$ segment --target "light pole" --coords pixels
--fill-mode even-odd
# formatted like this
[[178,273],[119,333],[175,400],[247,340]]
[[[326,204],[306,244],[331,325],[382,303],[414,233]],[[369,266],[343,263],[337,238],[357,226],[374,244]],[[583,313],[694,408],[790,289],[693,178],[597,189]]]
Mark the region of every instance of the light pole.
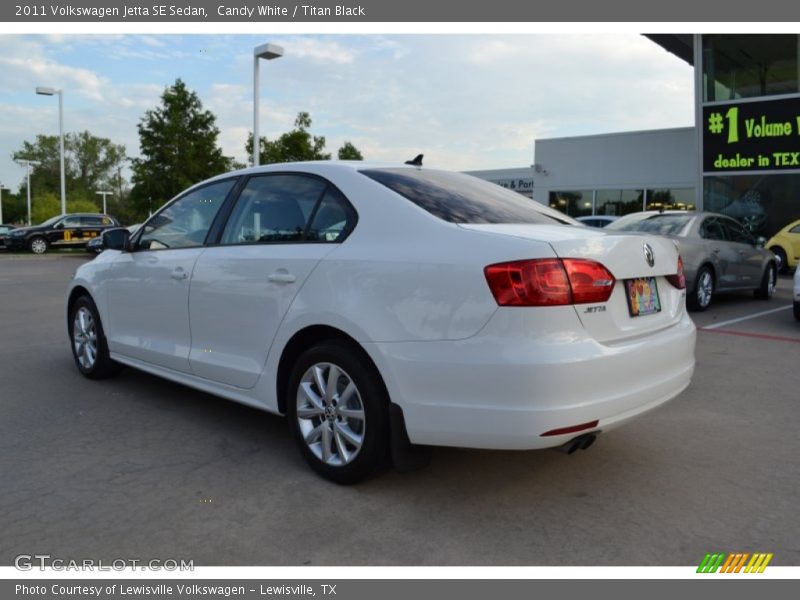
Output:
[[3,222],[2,201],[2,194],[3,190],[10,190],[10,188],[5,188],[3,184],[1,182],[0,184],[0,224],[4,223]]
[[274,44],[266,43],[254,48],[254,73],[253,77],[254,85],[254,97],[253,104],[254,117],[253,138],[253,166],[258,166],[260,158],[259,113],[259,89],[260,85],[259,78],[259,59],[271,60],[283,56],[284,50],[282,47]]
[[39,95],[51,96],[58,95],[59,101],[59,124],[60,146],[60,181],[61,203],[61,214],[66,214],[65,170],[64,143],[63,114],[63,90],[46,87],[37,87],[35,92]]
[[27,195],[27,225],[31,227],[31,194],[30,181],[31,167],[41,164],[37,161],[27,160],[20,160],[19,162],[25,165],[26,169],[26,173],[27,183],[26,187]]
[[96,194],[102,196],[103,210],[103,214],[107,214],[107,206],[106,197],[109,196],[113,196],[113,192],[109,191],[97,191]]

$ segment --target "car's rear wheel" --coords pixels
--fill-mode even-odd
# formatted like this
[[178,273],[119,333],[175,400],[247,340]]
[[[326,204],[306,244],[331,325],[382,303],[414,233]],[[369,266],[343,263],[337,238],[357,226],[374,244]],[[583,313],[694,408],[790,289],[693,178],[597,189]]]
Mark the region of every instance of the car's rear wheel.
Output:
[[709,267],[703,265],[699,270],[696,276],[693,292],[687,298],[687,304],[690,309],[698,312],[706,310],[711,303],[714,291],[714,277],[713,273]]
[[787,255],[783,248],[779,246],[775,246],[770,248],[770,249],[776,257],[778,264],[778,271],[784,272],[788,270],[788,262]]
[[388,397],[378,374],[353,345],[339,340],[333,340],[315,345],[300,356],[291,375],[286,398],[287,416],[301,453],[313,469],[323,477],[340,484],[351,484],[367,478],[388,463],[389,439]]
[[754,296],[759,299],[769,300],[774,294],[777,281],[777,271],[776,267],[773,263],[769,263],[766,268],[763,274],[760,286],[754,292]]
[[78,298],[71,307],[69,318],[69,330],[72,353],[78,370],[86,377],[92,379],[101,379],[111,377],[119,372],[121,365],[111,359],[100,318],[95,305],[91,298],[85,295]]
[[44,237],[40,236],[36,236],[30,240],[28,246],[31,252],[35,254],[43,254],[48,251],[49,246],[48,242]]

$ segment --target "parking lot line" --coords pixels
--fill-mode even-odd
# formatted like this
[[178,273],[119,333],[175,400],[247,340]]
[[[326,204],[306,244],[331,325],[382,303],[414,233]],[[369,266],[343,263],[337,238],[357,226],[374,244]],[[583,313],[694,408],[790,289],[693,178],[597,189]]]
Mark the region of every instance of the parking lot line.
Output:
[[777,341],[781,341],[795,343],[800,343],[800,338],[796,338],[766,334],[762,334],[750,332],[727,330],[717,330],[710,328],[698,328],[698,331],[711,333],[731,335]]
[[737,318],[724,321],[700,328],[704,330],[711,330],[720,328],[728,325],[763,316],[791,308],[792,308],[792,304],[785,306],[756,313]]

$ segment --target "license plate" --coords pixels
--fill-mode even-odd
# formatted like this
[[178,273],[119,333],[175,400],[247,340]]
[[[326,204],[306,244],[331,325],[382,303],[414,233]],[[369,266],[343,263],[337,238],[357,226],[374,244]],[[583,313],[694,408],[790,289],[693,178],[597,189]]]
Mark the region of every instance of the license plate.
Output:
[[661,310],[660,300],[655,277],[640,278],[625,280],[625,286],[630,315],[635,317],[657,313]]

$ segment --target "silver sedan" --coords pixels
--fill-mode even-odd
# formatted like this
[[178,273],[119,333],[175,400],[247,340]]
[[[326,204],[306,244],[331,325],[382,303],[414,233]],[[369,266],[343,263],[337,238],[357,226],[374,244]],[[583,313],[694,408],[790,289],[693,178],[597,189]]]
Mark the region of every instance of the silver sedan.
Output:
[[625,217],[605,227],[607,231],[645,232],[670,237],[676,242],[683,261],[687,284],[687,305],[691,310],[704,311],[710,304],[715,293],[740,290],[753,290],[756,298],[769,299],[774,293],[777,275],[777,260],[773,253],[763,248],[764,238],[756,239],[737,221],[727,216],[715,213],[670,211],[662,213],[657,212],[639,213]]

